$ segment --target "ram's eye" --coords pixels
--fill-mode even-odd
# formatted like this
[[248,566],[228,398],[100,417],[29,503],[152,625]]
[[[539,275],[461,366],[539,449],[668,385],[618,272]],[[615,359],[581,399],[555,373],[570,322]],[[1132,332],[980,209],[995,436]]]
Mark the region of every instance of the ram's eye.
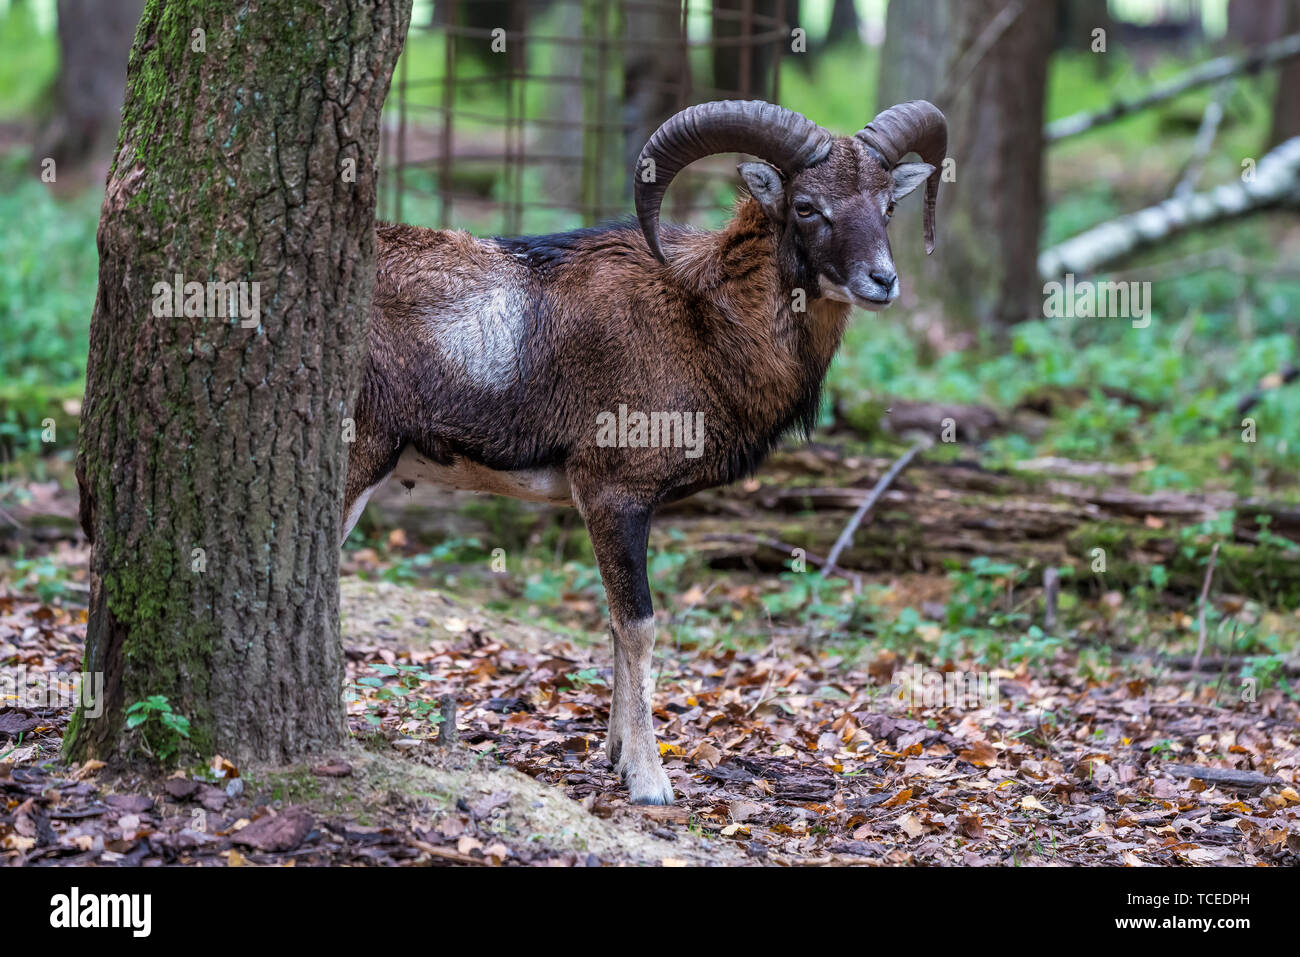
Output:
[[887,218],[892,216],[895,208],[895,204],[891,200],[888,204],[885,211],[885,215]]
[[795,211],[798,216],[802,218],[809,218],[815,213],[815,209],[811,204],[804,202],[799,202],[795,204]]

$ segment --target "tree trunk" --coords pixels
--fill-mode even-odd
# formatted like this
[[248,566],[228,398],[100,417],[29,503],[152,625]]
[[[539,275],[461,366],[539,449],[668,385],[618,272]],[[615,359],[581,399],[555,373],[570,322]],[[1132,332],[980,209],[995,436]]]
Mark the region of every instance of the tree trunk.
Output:
[[[755,46],[751,39],[768,31],[770,21],[755,22],[753,17],[773,18],[777,16],[779,0],[713,0],[712,37],[716,45],[712,51],[713,80],[714,88],[708,98],[764,98],[770,96],[773,52],[770,42]],[[790,12],[788,7],[784,17],[793,26],[797,24],[790,20]]]
[[[374,275],[374,212],[380,112],[410,18],[411,0],[296,0],[288,3],[149,0],[132,54],[117,155],[108,180],[98,235],[100,266],[77,468],[83,527],[92,543],[90,612],[85,668],[104,675],[103,714],[79,712],[66,740],[73,758],[130,758],[156,738],[123,731],[123,709],[150,695],[162,695],[191,722],[193,749],[240,759],[286,760],[338,744],[344,733],[337,577],[346,416],[359,384]],[[241,283],[238,308],[208,288],[176,314],[171,288],[182,283]]]
[[1227,11],[1227,35],[1230,40],[1247,47],[1261,46],[1278,38],[1288,32],[1283,29],[1286,13],[1285,8],[1292,0],[1229,0]]
[[940,190],[937,218],[938,238],[934,255],[926,261],[920,230],[919,198],[904,204],[894,222],[891,241],[904,283],[920,296],[940,300],[944,313],[963,322],[999,326],[1042,313],[1042,294],[1035,267],[1042,215],[1043,117],[1048,59],[1053,39],[1055,4],[1009,0],[913,0],[889,4],[886,40],[882,56],[879,107],[923,97],[937,103],[949,120],[949,156],[955,163]]
[[98,157],[107,165],[122,108],[128,55],[145,0],[57,0],[57,29],[61,61],[55,89],[56,111],[43,132],[36,151],[38,159],[53,158],[57,166],[75,166]]
[[860,23],[854,0],[834,0],[826,40],[827,46],[846,41],[855,43],[860,42],[859,33]]
[[[1273,114],[1268,146],[1272,148],[1287,140],[1300,135],[1300,58],[1293,58],[1284,62],[1280,69],[1273,107]],[[1284,35],[1300,32],[1300,0],[1285,0],[1285,8],[1282,12],[1283,26],[1280,32]]]
[[[686,44],[682,35],[680,10],[672,4],[648,7],[629,2],[624,9],[624,39],[622,121],[627,132],[624,137],[622,170],[634,171],[638,155],[648,139],[669,116],[688,105],[685,95],[687,79]],[[623,175],[623,191],[629,206],[632,198],[633,175]]]
[[[1056,0],[1057,16],[1055,31],[1055,49],[1077,52],[1089,52],[1093,45],[1093,31],[1097,29],[1105,30],[1108,40],[1115,24],[1109,12],[1108,0]],[[1100,70],[1109,58],[1104,55],[1097,55],[1095,59]]]

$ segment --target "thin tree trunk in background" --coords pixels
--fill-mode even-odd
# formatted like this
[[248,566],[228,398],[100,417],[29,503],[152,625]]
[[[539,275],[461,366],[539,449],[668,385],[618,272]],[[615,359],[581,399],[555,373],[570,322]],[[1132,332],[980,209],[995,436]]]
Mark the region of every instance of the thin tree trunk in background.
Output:
[[[233,4],[217,0],[149,0],[132,54],[122,129],[98,228],[100,269],[77,465],[83,527],[92,543],[90,612],[85,668],[104,675],[103,715],[79,711],[65,740],[71,757],[115,759],[138,753],[139,738],[123,733],[123,708],[149,695],[160,694],[191,721],[194,749],[241,759],[285,760],[338,744],[344,733],[338,587],[340,505],[346,462],[344,423],[360,380],[374,270],[375,167],[381,109],[409,21],[411,0],[303,0]],[[238,282],[258,290],[259,313],[231,319],[228,305],[200,298],[172,317],[165,286],[182,282]],[[202,29],[206,50],[195,50],[194,29]]]
[[57,166],[75,166],[98,157],[108,164],[121,113],[128,56],[145,0],[57,0],[57,30],[60,54],[59,72],[55,87],[55,111],[40,137],[36,151],[38,161],[47,157],[55,160]]
[[[1300,135],[1300,58],[1293,58],[1284,62],[1279,71],[1277,91],[1274,98],[1273,111],[1268,147],[1272,148],[1287,140]],[[1300,32],[1300,0],[1284,0],[1285,8],[1282,12],[1282,25],[1280,33],[1284,35]]]
[[1290,0],[1230,0],[1227,10],[1227,37],[1235,43],[1247,47],[1261,46],[1287,33],[1283,28],[1286,17],[1286,7]]
[[[717,96],[752,98],[766,98],[771,88],[772,47],[768,42],[756,47],[737,41],[746,36],[745,9],[749,8],[755,17],[775,18],[778,11],[778,0],[713,0],[712,35],[714,41],[723,41],[712,50],[713,83]],[[750,35],[766,32],[768,21],[752,23]],[[748,57],[748,69],[743,69],[746,58],[741,46],[750,46]],[[787,7],[786,21],[794,25]]]
[[859,32],[860,24],[854,0],[834,0],[826,40],[827,45],[835,44],[841,42],[859,42]]
[[1099,78],[1109,77],[1115,64],[1115,58],[1106,54],[1093,52],[1094,31],[1102,29],[1108,45],[1115,40],[1115,22],[1110,13],[1108,0],[1057,0],[1057,14],[1055,34],[1055,50],[1073,53],[1087,54],[1094,73]]
[[622,118],[628,132],[624,138],[622,176],[624,195],[631,200],[634,166],[641,149],[652,134],[669,116],[687,105],[682,95],[685,88],[686,72],[684,39],[681,35],[681,12],[678,4],[666,3],[651,7],[633,2],[624,4],[624,40]]
[[[1106,30],[1108,44],[1113,30],[1114,22],[1110,14],[1108,0],[1056,0],[1057,16],[1054,34],[1057,49],[1078,52],[1086,52],[1092,49],[1094,29]],[[1106,56],[1099,55],[1096,59],[1100,62],[1107,60]]]
[[905,201],[891,228],[891,241],[905,286],[924,300],[938,301],[944,315],[963,323],[999,327],[1042,313],[1042,296],[1036,265],[1043,208],[1043,121],[1048,63],[1053,37],[1056,4],[1007,0],[912,0],[889,4],[878,107],[919,98],[932,99],[947,115],[954,180],[941,184],[937,216],[937,245],[932,257],[924,257],[918,197]]

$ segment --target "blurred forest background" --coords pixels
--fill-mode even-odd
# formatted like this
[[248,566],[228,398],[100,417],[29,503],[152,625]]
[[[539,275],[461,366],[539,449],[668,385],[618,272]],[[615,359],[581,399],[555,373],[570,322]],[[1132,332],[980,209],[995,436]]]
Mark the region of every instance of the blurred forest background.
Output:
[[[891,102],[928,96],[949,112],[956,182],[941,189],[939,250],[923,262],[916,202],[905,203],[891,231],[903,278],[903,300],[886,314],[857,314],[831,373],[813,449],[778,457],[760,481],[671,510],[657,531],[656,586],[686,632],[708,640],[778,627],[860,641],[884,634],[904,644],[942,635],[943,647],[1009,663],[1051,651],[1061,638],[1042,629],[1043,597],[1012,613],[990,598],[1007,585],[1039,589],[1044,569],[1058,569],[1070,583],[1063,600],[1086,631],[1104,598],[1136,613],[1121,642],[1170,648],[1197,638],[1192,609],[1214,549],[1222,587],[1250,605],[1252,625],[1233,647],[1282,680],[1297,630],[1300,432],[1296,305],[1300,304],[1300,165],[1285,145],[1300,133],[1300,0],[1063,0],[1059,2],[824,0],[618,4],[492,0],[438,6],[419,1],[386,109],[379,216],[485,234],[562,230],[628,213],[626,168],[650,130],[679,106],[724,95],[773,97],[833,130],[850,133]],[[0,514],[9,580],[52,600],[84,601],[84,568],[51,555],[77,547],[72,461],[96,278],[95,229],[139,1],[0,0]],[[578,634],[597,623],[604,597],[575,517],[500,499],[460,501],[395,491],[377,500],[348,545],[347,569],[364,577],[478,588],[486,604],[526,609]],[[936,438],[951,418],[956,441],[938,441],[888,494],[838,563],[869,582],[791,574],[789,545],[823,556],[874,479],[922,433]],[[1085,278],[1151,283],[1151,321],[1047,317],[1043,284],[1069,268]],[[718,157],[673,187],[666,215],[707,226],[724,221],[737,190],[732,161]],[[1089,248],[1077,267],[1063,241],[1174,198],[1189,210],[1132,242]],[[1165,88],[1185,91],[1076,132],[1061,125]],[[759,578],[703,596],[689,586],[703,564]],[[485,571],[495,546],[521,557],[523,576],[505,584]],[[504,57],[489,51],[496,25],[514,30]],[[1210,608],[1225,641],[1238,616]],[[1108,550],[1106,575],[1093,571],[1094,548]]]
[[[1300,344],[1300,0],[625,0],[417,3],[384,115],[378,216],[485,235],[560,231],[629,214],[631,164],[647,135],[676,108],[725,95],[773,99],[839,133],[852,133],[893,102],[928,97],[949,116],[954,179],[940,189],[936,253],[921,256],[919,196],[903,202],[891,228],[904,293],[887,313],[856,313],[830,375],[812,445],[791,442],[753,479],[664,509],[652,536],[651,583],[666,629],[659,689],[696,715],[689,652],[704,649],[729,676],[743,661],[757,677],[743,704],[767,734],[834,751],[810,713],[853,740],[834,710],[848,697],[877,693],[900,663],[983,669],[1035,686],[1017,735],[1043,755],[1138,747],[1148,758],[1199,750],[1216,761],[1229,749],[1192,726],[1125,725],[1135,681],[1172,680],[1191,708],[1221,715],[1243,680],[1293,708],[1300,665]],[[76,667],[89,589],[73,468],[97,273],[96,227],[123,94],[124,65],[143,0],[0,0],[0,667],[29,659],[23,649],[57,631],[65,665]],[[508,615],[571,641],[554,687],[600,710],[604,595],[580,520],[569,510],[392,485],[375,497],[344,549],[343,602],[353,724],[407,739],[437,717],[419,655],[395,659],[384,642],[452,642],[493,702],[517,692],[480,665],[479,635],[511,632],[479,615]],[[1046,285],[1070,273],[1080,280],[1150,284],[1149,320],[1051,316]],[[739,190],[733,157],[713,157],[673,184],[664,217],[708,227],[724,222]],[[522,724],[510,738],[488,708],[470,720],[518,768],[590,794],[589,754],[552,742],[566,767],[538,764]],[[698,728],[669,729],[666,759],[712,769]],[[892,463],[920,448],[841,549],[836,543]],[[1082,698],[1104,687],[1110,724]],[[843,753],[825,760],[848,779],[859,772]],[[800,665],[772,687],[778,661]],[[433,588],[465,603],[434,607]],[[835,550],[834,573],[809,575]],[[583,708],[553,696],[538,709]],[[1031,833],[1016,854],[1043,850]]]

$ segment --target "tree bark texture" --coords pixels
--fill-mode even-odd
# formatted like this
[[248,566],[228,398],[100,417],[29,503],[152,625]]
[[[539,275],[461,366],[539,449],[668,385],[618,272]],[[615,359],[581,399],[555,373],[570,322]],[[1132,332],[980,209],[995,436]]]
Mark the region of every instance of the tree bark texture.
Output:
[[[248,0],[148,0],[130,59],[123,121],[98,228],[100,275],[91,328],[88,377],[77,465],[83,527],[92,543],[90,612],[85,668],[105,673],[104,714],[78,713],[66,749],[75,759],[129,757],[139,747],[136,735],[123,733],[123,708],[157,693],[191,721],[193,749],[240,759],[285,760],[338,744],[344,733],[337,577],[341,496],[346,464],[345,422],[360,379],[374,274],[374,212],[380,113],[409,21],[411,0]],[[257,322],[210,299],[168,316],[166,286],[182,283],[237,282],[259,290]]]
[[[1300,135],[1300,57],[1285,60],[1280,69],[1273,107],[1273,115],[1268,144],[1270,148]],[[1282,15],[1283,21],[1282,34],[1287,35],[1300,32],[1300,0],[1286,0]]]

